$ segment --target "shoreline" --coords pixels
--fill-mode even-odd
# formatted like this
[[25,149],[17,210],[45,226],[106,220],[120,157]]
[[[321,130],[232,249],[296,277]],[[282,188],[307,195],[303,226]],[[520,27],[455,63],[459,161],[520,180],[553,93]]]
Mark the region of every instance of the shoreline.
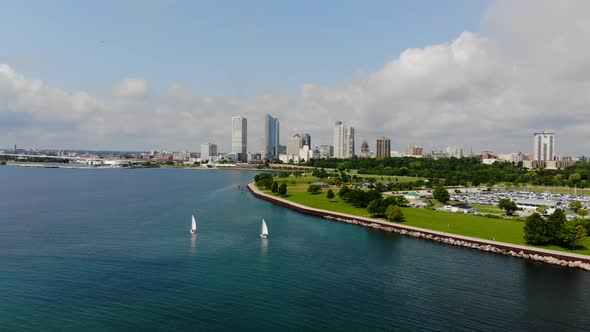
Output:
[[532,247],[482,239],[437,231],[411,226],[393,223],[377,219],[352,215],[310,207],[267,194],[259,190],[251,181],[247,186],[249,190],[255,197],[301,213],[324,218],[330,220],[372,228],[404,235],[456,246],[531,260],[567,267],[579,268],[590,272],[590,256]]

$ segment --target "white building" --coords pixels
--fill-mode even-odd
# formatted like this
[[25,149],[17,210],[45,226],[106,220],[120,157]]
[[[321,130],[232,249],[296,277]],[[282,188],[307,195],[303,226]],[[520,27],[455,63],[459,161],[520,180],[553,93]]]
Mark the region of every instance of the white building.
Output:
[[333,156],[336,158],[343,158],[344,154],[344,126],[342,122],[340,121],[335,122],[334,130],[333,145],[334,149]]
[[204,161],[212,159],[210,158],[216,156],[217,156],[217,145],[212,143],[204,143],[206,144],[201,144],[201,149],[200,147],[201,155],[201,160]]
[[237,117],[232,117],[232,132],[231,153],[235,155],[237,161],[245,162],[247,157],[247,119],[238,115]]
[[539,133],[534,133],[534,160],[539,161],[550,161],[554,160],[555,152],[554,148],[555,144],[555,133],[543,131]]
[[288,155],[298,155],[300,150],[303,146],[303,138],[298,134],[289,137],[287,148],[287,151],[286,151]]
[[558,202],[549,200],[535,199],[524,199],[522,200],[516,200],[515,202],[518,208],[529,211],[536,211],[537,207],[545,206],[547,209],[546,214],[552,214],[558,207]]
[[328,158],[334,156],[334,147],[331,145],[320,145],[315,148],[319,153],[319,158]]
[[334,152],[333,156],[336,158],[352,158],[355,154],[355,131],[354,127],[350,127],[344,126],[341,121],[336,121],[334,129]]
[[314,151],[310,149],[308,145],[303,145],[303,146],[299,151],[299,161],[301,162],[305,161],[305,162],[310,160],[310,159],[314,157]]
[[461,158],[463,158],[463,148],[459,146],[452,146],[446,148],[447,155],[450,157]]
[[504,161],[512,163],[517,164],[525,159],[526,156],[520,152],[516,153],[514,153],[498,154],[498,159]]

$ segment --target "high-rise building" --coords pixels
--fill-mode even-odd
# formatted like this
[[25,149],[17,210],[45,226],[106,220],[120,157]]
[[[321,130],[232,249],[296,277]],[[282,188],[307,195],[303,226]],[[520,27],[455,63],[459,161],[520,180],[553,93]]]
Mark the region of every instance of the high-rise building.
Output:
[[299,155],[300,150],[303,146],[304,144],[304,138],[298,134],[295,134],[289,138],[287,148],[287,155]]
[[376,158],[388,158],[390,157],[391,149],[391,142],[389,138],[383,136],[377,139]]
[[345,127],[341,121],[336,121],[334,128],[334,158],[352,158],[355,154],[355,139],[354,137],[355,131],[353,127]]
[[343,158],[344,143],[344,126],[342,122],[340,121],[336,121],[338,122],[335,122],[334,130],[333,145],[334,150],[333,155],[336,158]]
[[201,160],[210,160],[211,157],[217,156],[217,145],[212,143],[204,143],[206,144],[201,144]]
[[304,146],[308,146],[310,150],[312,148],[311,143],[311,135],[307,133],[306,133],[302,135],[303,143]]
[[423,156],[423,147],[415,145],[416,144],[408,144],[406,152],[406,155],[413,156]]
[[264,124],[265,132],[265,158],[270,160],[274,160],[278,158],[279,152],[279,123],[278,118],[274,117],[269,114],[265,115],[265,126]]
[[541,161],[550,161],[554,160],[555,152],[554,148],[555,142],[555,133],[543,131],[539,133],[534,133],[534,160]]
[[355,155],[355,131],[354,127],[345,127],[344,136],[344,150],[343,157],[346,158],[353,158]]
[[241,116],[232,117],[232,132],[231,153],[235,155],[237,161],[245,162],[247,158],[247,119]]
[[449,157],[462,158],[463,156],[463,148],[459,146],[452,146],[446,148],[446,152],[448,156]]
[[316,146],[315,151],[316,149],[319,153],[319,157],[322,158],[326,158],[333,157],[334,155],[334,149],[332,145],[319,145],[321,146]]

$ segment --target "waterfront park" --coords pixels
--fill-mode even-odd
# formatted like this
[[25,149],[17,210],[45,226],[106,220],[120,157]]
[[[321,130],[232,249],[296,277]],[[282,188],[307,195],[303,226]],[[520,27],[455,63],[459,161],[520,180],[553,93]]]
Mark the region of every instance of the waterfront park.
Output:
[[[405,220],[401,224],[425,229],[494,241],[585,255],[590,255],[590,236],[584,236],[573,249],[553,244],[537,245],[527,243],[524,236],[525,217],[507,216],[503,210],[496,206],[486,205],[475,205],[480,212],[476,214],[456,213],[439,210],[442,204],[433,199],[426,199],[426,207],[400,207]],[[349,214],[364,217],[374,217],[366,207],[359,207],[345,201],[338,193],[344,184],[328,184],[324,182],[326,178],[312,175],[312,170],[305,172],[299,171],[291,172],[285,171],[273,174],[273,180],[279,188],[282,184],[287,190],[282,194],[275,190],[257,183],[258,189],[267,194],[272,195],[313,208]],[[356,175],[356,172],[349,172],[353,174],[345,185],[352,188],[359,187],[368,181],[369,185],[373,187],[382,177]],[[424,179],[415,177],[403,176],[387,177],[392,180],[402,188],[404,183],[411,184]],[[322,183],[323,187],[310,190],[310,186],[314,187],[313,183]],[[384,192],[381,197],[387,197],[388,193]],[[333,196],[327,193],[332,190]],[[370,190],[365,187],[364,191]]]

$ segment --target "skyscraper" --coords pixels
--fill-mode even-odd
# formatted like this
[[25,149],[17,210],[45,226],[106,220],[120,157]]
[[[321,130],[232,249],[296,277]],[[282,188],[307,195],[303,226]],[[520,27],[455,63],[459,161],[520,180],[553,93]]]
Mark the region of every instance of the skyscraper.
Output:
[[534,160],[539,161],[550,161],[554,160],[555,150],[554,151],[555,137],[555,133],[543,131],[539,133],[534,133]]
[[345,127],[344,134],[344,146],[343,157],[346,158],[353,158],[355,155],[355,131],[354,127]]
[[334,128],[334,158],[352,158],[355,154],[355,131],[353,127],[348,127],[343,125],[342,121],[336,121]]
[[302,135],[303,141],[303,145],[307,145],[311,150],[311,138],[310,134],[306,133]]
[[266,159],[273,160],[277,159],[279,154],[279,123],[278,118],[274,117],[268,113],[265,117],[265,126],[264,124],[265,132],[265,150],[264,155]]
[[245,162],[247,157],[247,119],[238,115],[237,117],[232,117],[232,134],[231,153],[236,155],[237,161]]
[[334,135],[333,142],[334,152],[333,156],[336,158],[343,158],[344,142],[344,127],[342,122],[341,121],[337,121],[336,123],[335,121],[334,131]]
[[216,144],[208,143],[204,143],[206,144],[201,144],[201,160],[210,160],[210,158],[216,156],[217,154],[217,146]]
[[391,150],[390,139],[386,137],[381,137],[377,139],[376,158],[389,158],[390,156]]

